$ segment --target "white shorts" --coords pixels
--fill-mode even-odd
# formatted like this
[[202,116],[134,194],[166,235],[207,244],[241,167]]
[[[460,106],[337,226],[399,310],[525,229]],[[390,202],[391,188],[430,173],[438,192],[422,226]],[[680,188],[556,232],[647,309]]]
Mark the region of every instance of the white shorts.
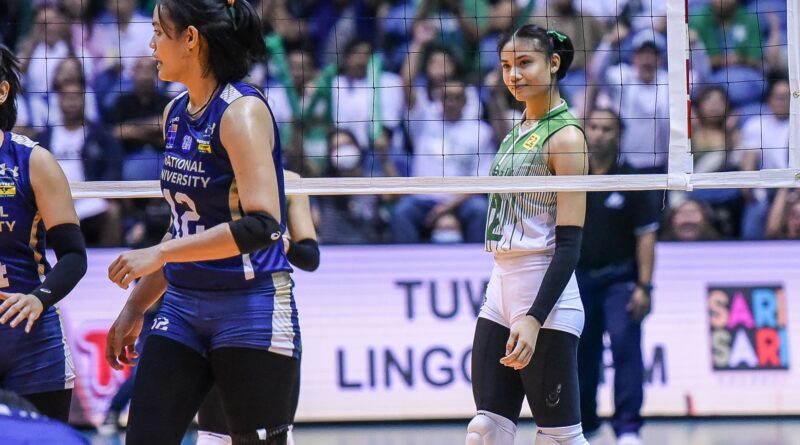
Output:
[[[552,256],[538,255],[525,255],[509,258],[495,258],[495,263],[486,292],[486,297],[479,316],[509,328],[513,323],[526,315],[536,297]],[[584,312],[575,275],[573,274],[565,289],[542,327],[567,332],[580,337],[584,324]]]

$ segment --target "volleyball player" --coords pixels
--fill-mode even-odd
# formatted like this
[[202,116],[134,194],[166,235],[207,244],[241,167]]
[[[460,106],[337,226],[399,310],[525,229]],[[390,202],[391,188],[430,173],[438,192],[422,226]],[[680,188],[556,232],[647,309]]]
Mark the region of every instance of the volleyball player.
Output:
[[[157,246],[122,253],[109,267],[109,279],[125,289],[137,277],[145,281],[166,279],[167,289],[143,351],[136,379],[126,443],[130,445],[179,444],[186,429],[212,385],[217,385],[234,445],[285,444],[291,417],[293,392],[299,372],[300,338],[297,313],[292,293],[291,269],[280,241],[285,227],[285,202],[280,141],[266,101],[256,88],[241,82],[254,61],[266,55],[259,18],[251,5],[243,0],[159,0],[153,12],[154,35],[151,41],[161,80],[184,83],[188,91],[175,98],[165,110],[165,157],[161,177],[162,192],[173,212],[169,238]],[[134,341],[142,326],[142,315],[157,297],[157,293],[134,291],[109,332],[106,358],[115,369],[130,362]]]
[[[74,378],[74,368],[56,304],[70,292],[86,272],[86,250],[66,177],[55,159],[48,151],[26,137],[11,132],[17,117],[16,98],[20,92],[19,63],[11,51],[0,44],[0,388],[13,391],[25,397],[44,415],[64,422],[68,421]],[[45,255],[45,241],[55,252],[58,261],[51,269]]]
[[[312,218],[308,195],[287,196],[287,222],[289,234],[283,236],[284,249],[291,264],[303,270],[311,272],[319,268],[320,254],[315,230]],[[212,388],[202,405],[198,415],[199,425],[197,445],[231,445],[231,440],[226,423],[222,405],[217,389]],[[292,421],[295,414],[299,397],[300,379],[296,380],[292,401]],[[301,178],[297,173],[285,170],[283,178]],[[293,441],[291,426],[287,436],[287,444],[292,445]]]
[[[574,272],[579,256],[586,201],[584,192],[491,194],[487,222],[486,248],[494,254],[495,263],[477,324],[473,345],[472,376],[473,392],[478,412],[468,425],[467,445],[512,445],[524,395],[528,400],[538,429],[535,444],[540,445],[587,444],[581,428],[577,360],[577,346],[585,319]],[[526,105],[524,115],[502,142],[491,168],[493,176],[520,176],[583,175],[587,173],[587,152],[582,129],[559,94],[558,81],[564,77],[573,58],[573,45],[566,35],[527,24],[501,39],[498,46],[504,82],[516,99]]]

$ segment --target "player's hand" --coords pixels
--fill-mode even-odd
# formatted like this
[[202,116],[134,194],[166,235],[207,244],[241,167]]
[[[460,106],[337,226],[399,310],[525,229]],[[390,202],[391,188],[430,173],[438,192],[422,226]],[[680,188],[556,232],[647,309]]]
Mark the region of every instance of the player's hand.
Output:
[[539,331],[541,326],[538,320],[532,316],[526,315],[521,319],[516,321],[511,327],[511,332],[506,345],[506,356],[500,359],[500,363],[516,370],[520,370],[526,367],[529,363],[533,355]]
[[120,370],[125,366],[133,366],[138,355],[135,349],[135,343],[143,327],[144,314],[131,309],[126,305],[112,325],[108,332],[105,355],[106,360],[113,369]]
[[108,269],[108,275],[109,279],[123,289],[127,289],[130,284],[136,279],[152,273],[163,267],[164,261],[158,246],[154,246],[148,248],[129,251],[118,256],[111,264]]
[[649,293],[637,286],[634,290],[628,303],[626,306],[626,310],[631,313],[631,317],[638,322],[642,321],[651,311],[651,299]]
[[6,293],[0,292],[0,298],[3,302],[0,305],[0,324],[4,324],[13,317],[9,327],[14,328],[27,319],[25,327],[25,332],[30,333],[35,321],[39,318],[44,310],[44,306],[39,298],[33,295],[17,293]]
[[290,238],[286,235],[283,235],[282,237],[284,249],[284,252],[287,253],[289,252],[291,244],[290,242]]

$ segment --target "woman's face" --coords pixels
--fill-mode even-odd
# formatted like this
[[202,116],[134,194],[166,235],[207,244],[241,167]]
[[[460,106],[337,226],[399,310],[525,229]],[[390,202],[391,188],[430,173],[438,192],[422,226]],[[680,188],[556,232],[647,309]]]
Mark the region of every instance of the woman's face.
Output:
[[159,77],[162,81],[180,81],[182,74],[185,70],[190,57],[190,53],[187,45],[186,36],[187,30],[178,33],[175,28],[169,17],[169,12],[163,6],[158,6],[154,9],[153,16],[153,23],[154,31],[150,43],[150,48],[153,49],[153,56],[156,60]]
[[349,134],[340,132],[333,134],[329,140],[329,161],[333,169],[337,172],[337,176],[344,177],[348,177],[361,176],[361,152],[356,143]]
[[560,62],[559,56],[555,55],[549,59],[545,52],[539,50],[536,40],[524,38],[512,38],[502,49],[500,57],[504,83],[515,98],[519,101],[525,101],[546,95],[550,92],[551,85]]
[[703,100],[699,105],[699,109],[700,117],[706,120],[717,121],[724,121],[727,105],[725,97],[721,91],[715,90],[706,95]]
[[71,58],[69,59],[65,59],[58,67],[55,74],[53,82],[53,86],[57,86],[72,82],[80,83],[82,78],[82,67],[80,63],[77,59]]
[[705,219],[701,208],[699,204],[693,201],[687,201],[679,207],[672,218],[673,229],[677,239],[683,241],[692,241],[699,240],[702,235],[702,230],[705,224]]

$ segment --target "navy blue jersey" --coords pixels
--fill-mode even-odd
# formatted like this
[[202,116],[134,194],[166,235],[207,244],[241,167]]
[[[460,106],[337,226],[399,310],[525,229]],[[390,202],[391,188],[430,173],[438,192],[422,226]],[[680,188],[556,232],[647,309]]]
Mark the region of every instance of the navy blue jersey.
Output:
[[[175,100],[167,116],[165,157],[160,179],[163,195],[171,207],[172,215],[171,235],[176,238],[199,233],[209,228],[241,218],[244,213],[238,194],[238,189],[230,160],[219,136],[220,123],[225,110],[237,99],[248,96],[257,97],[266,104],[266,100],[258,89],[242,82],[235,82],[223,86],[209,104],[203,115],[195,120],[191,119],[187,111],[188,94],[184,93]],[[166,264],[165,275],[171,285],[188,289],[211,290],[248,289],[270,278],[273,272],[292,270],[285,255],[282,242],[278,242],[268,248],[221,260]],[[277,128],[273,119],[263,124],[273,126],[275,140],[272,155],[276,173],[282,212],[280,224],[282,231],[286,229],[286,208],[281,147]]]
[[88,441],[79,433],[63,423],[49,419],[39,414],[11,407],[0,403],[0,442],[4,445],[88,445]]
[[3,143],[0,147],[0,291],[15,293],[29,293],[42,283],[45,275],[51,269],[45,257],[45,227],[38,209],[31,184],[29,163],[32,150],[37,144],[26,137],[5,131]]

